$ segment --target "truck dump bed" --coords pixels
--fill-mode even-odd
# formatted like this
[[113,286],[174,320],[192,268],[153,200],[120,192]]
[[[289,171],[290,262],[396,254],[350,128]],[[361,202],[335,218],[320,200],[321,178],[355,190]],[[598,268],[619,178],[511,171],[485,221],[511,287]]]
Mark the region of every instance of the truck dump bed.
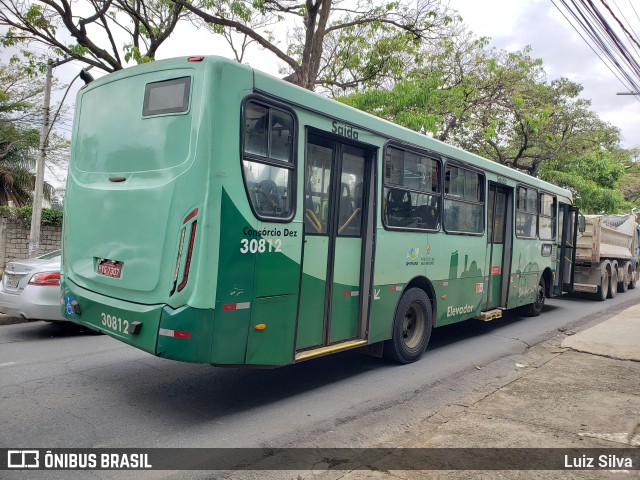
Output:
[[632,247],[635,233],[636,225],[632,215],[599,215],[585,216],[586,222],[586,230],[578,240],[576,254],[576,263],[582,263],[586,262],[595,263],[607,258],[626,259],[631,259],[634,253]]

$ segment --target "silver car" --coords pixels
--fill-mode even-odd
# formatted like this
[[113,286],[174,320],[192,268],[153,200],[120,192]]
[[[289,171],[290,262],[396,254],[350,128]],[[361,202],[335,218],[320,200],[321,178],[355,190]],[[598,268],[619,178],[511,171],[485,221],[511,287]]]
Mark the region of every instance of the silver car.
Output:
[[0,285],[0,312],[13,317],[22,317],[31,320],[62,321],[66,319],[60,314],[60,274],[61,256],[60,249],[36,258],[14,261],[7,264]]

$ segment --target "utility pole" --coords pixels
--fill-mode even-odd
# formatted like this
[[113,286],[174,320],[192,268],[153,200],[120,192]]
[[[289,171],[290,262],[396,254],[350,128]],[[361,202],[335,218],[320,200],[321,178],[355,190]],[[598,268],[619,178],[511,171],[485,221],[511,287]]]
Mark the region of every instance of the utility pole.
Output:
[[54,68],[70,61],[72,58],[55,61],[50,60],[47,65],[43,106],[43,119],[40,134],[39,150],[37,159],[35,184],[32,207],[32,214],[28,255],[30,259],[37,254],[40,244],[40,233],[43,193],[47,141],[50,129],[49,125],[50,105],[51,88]]

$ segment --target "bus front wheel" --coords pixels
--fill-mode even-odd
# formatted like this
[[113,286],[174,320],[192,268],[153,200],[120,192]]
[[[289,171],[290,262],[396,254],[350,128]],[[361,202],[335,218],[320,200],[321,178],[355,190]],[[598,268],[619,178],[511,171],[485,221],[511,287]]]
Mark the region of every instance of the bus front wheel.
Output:
[[545,301],[545,292],[546,286],[545,281],[543,277],[541,277],[536,291],[536,297],[534,303],[528,305],[526,311],[526,315],[531,317],[538,316],[542,313]]
[[429,341],[433,325],[433,317],[430,299],[424,291],[418,288],[411,288],[402,295],[397,307],[393,325],[393,337],[384,344],[384,355],[394,361],[405,364],[415,361],[423,354]]

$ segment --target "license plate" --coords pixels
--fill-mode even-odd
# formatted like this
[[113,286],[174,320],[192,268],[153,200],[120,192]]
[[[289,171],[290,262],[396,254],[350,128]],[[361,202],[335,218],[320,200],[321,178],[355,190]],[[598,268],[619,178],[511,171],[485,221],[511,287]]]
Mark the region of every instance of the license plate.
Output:
[[20,277],[15,275],[6,275],[5,280],[5,285],[10,288],[15,288],[17,287],[19,283]]
[[121,274],[122,263],[110,260],[99,260],[97,270],[99,274],[114,278],[120,278]]

